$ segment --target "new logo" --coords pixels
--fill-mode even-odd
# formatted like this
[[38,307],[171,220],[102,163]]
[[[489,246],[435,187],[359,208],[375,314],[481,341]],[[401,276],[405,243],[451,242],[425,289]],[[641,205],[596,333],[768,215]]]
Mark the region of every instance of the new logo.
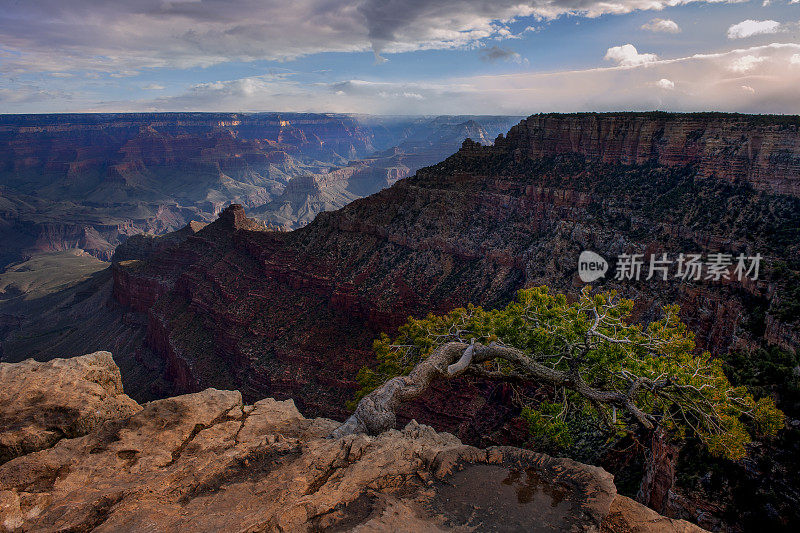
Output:
[[594,281],[604,276],[608,269],[608,263],[603,257],[596,253],[588,250],[581,252],[578,261],[578,275],[582,282],[589,283]]

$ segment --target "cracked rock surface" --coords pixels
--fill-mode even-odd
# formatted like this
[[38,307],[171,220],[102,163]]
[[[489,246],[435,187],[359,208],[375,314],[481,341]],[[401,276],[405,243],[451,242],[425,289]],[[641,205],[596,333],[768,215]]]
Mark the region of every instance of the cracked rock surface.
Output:
[[[0,531],[194,532],[201,531],[396,531],[419,532],[454,531],[696,531],[687,523],[668,520],[632,501],[618,496],[611,475],[599,468],[510,447],[496,447],[483,450],[462,444],[457,438],[411,421],[402,431],[392,430],[375,437],[353,435],[340,439],[327,438],[338,422],[303,418],[292,401],[265,399],[245,407],[238,391],[209,390],[148,403],[140,409],[123,410],[84,436],[60,439],[51,446],[0,464]],[[31,364],[32,374],[62,373],[61,367]],[[17,382],[2,381],[2,389],[14,389]]]
[[109,352],[100,351],[72,359],[55,359],[45,363],[37,362],[31,359],[17,363],[0,363],[0,464],[20,455],[50,447],[63,438],[73,438],[87,434],[107,420],[115,420],[128,417],[141,409],[136,402],[124,394],[120,371]]

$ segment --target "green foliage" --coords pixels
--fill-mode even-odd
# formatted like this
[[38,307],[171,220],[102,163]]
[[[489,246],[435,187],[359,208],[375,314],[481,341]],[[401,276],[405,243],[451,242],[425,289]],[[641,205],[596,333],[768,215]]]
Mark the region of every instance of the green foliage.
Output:
[[[633,301],[619,298],[613,293],[594,293],[588,288],[572,303],[563,294],[551,294],[546,286],[518,291],[517,299],[501,309],[487,310],[472,305],[454,310],[442,316],[430,315],[421,319],[410,318],[393,340],[384,334],[373,344],[379,363],[375,369],[363,368],[358,375],[360,386],[359,399],[391,377],[406,374],[438,347],[449,341],[493,343],[522,350],[527,361],[575,377],[570,384],[556,384],[548,401],[522,400],[522,414],[535,438],[566,448],[575,440],[569,419],[588,414],[604,422],[610,437],[638,422],[619,400],[619,394],[627,394],[643,415],[680,437],[697,435],[713,455],[736,459],[743,457],[752,438],[773,437],[783,425],[783,415],[768,396],[756,401],[744,385],[733,386],[725,374],[722,362],[706,353],[696,354],[693,335],[679,318],[677,306],[666,306],[663,318],[646,325],[630,323]],[[496,359],[482,364],[481,370],[495,374],[525,373],[525,366],[517,368],[507,360]],[[606,401],[576,393],[575,379],[582,381],[594,390],[616,394],[618,399]]]
[[529,431],[533,437],[541,441],[540,445],[544,447],[567,448],[573,444],[573,438],[569,426],[564,417],[566,411],[561,404],[546,402],[542,402],[535,406],[524,406],[520,415],[527,422]]

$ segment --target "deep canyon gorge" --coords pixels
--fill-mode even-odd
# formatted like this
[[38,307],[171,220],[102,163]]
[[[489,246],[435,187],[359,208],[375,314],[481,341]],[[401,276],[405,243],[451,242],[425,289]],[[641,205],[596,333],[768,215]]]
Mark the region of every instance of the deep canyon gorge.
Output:
[[[15,294],[0,307],[3,362],[78,356],[104,349],[113,353],[126,393],[139,403],[212,388],[241,392],[240,396],[213,399],[225,405],[214,416],[272,397],[296,426],[294,439],[318,439],[316,417],[344,420],[357,389],[357,371],[376,362],[371,343],[383,332],[392,333],[410,316],[419,317],[472,303],[493,309],[509,302],[518,289],[543,285],[574,297],[583,286],[575,270],[581,250],[591,250],[609,259],[624,254],[739,253],[765,257],[759,280],[615,280],[612,271],[593,285],[636,300],[635,319],[653,321],[665,304],[677,303],[701,350],[732,360],[772,349],[795,355],[800,347],[800,120],[796,117],[650,113],[538,114],[522,120],[507,117],[455,117],[414,121],[366,120],[338,116],[228,116],[197,114],[162,116],[94,116],[89,128],[77,117],[42,125],[25,118],[0,121],[0,215],[6,264],[47,252],[76,248],[111,264],[27,300]],[[712,529],[778,521],[758,503],[781,492],[770,504],[783,516],[798,517],[796,444],[762,444],[748,463],[709,467],[709,481],[693,480],[674,465],[659,513]],[[509,387],[472,377],[437,384],[429,395],[402,407],[398,430],[408,439],[411,420],[451,434],[472,447],[524,446],[528,436]],[[589,459],[614,472],[621,487],[626,471],[617,449]],[[800,416],[790,398],[779,398],[792,422]],[[443,439],[423,431],[412,439]],[[243,423],[238,413],[225,423]]]

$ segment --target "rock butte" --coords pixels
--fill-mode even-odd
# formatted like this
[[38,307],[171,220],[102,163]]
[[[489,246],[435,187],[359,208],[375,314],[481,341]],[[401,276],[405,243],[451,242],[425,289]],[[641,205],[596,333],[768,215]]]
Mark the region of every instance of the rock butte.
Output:
[[[121,393],[108,352],[46,363],[28,362],[1,365],[0,384],[6,396],[24,404],[42,404],[54,409],[64,401],[64,423],[81,429],[58,440],[38,440],[26,453],[0,465],[0,528],[1,532],[93,531],[97,532],[260,531],[533,531],[702,532],[687,522],[668,519],[617,493],[611,475],[599,468],[511,447],[493,447],[483,450],[462,444],[455,436],[412,422],[401,430],[392,430],[375,437],[354,435],[341,439],[326,438],[339,423],[324,418],[305,419],[290,400],[266,399],[244,406],[240,392],[213,389],[147,403],[141,408]],[[2,440],[24,431],[38,432],[43,422],[32,413],[7,418],[4,411],[0,431]],[[127,408],[104,411],[100,425],[91,410],[71,409],[81,395],[90,403],[98,397],[112,397]]]

